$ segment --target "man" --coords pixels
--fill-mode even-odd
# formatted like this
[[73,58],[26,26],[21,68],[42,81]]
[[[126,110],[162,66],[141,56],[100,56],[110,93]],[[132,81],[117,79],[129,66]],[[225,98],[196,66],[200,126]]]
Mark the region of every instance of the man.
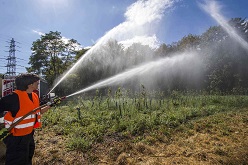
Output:
[[[35,112],[24,119],[11,130],[11,134],[4,139],[4,142],[7,148],[6,153],[6,158],[5,165],[27,165],[32,164],[32,158],[34,154],[35,146],[34,139],[33,134],[34,136],[34,129],[41,127],[41,122],[40,120],[41,114],[45,113],[51,106],[45,106],[45,107]],[[38,88],[40,78],[34,74],[21,74],[15,78],[16,90],[11,94],[4,97],[0,100],[0,113],[7,112],[4,117],[5,128],[8,128],[20,118],[26,114],[39,106],[39,99],[37,94],[32,92]]]

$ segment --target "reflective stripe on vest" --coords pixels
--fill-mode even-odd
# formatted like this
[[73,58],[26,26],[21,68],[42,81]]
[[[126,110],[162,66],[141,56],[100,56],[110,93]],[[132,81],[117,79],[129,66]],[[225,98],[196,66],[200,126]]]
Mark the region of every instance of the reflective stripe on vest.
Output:
[[[22,117],[31,111],[39,106],[39,99],[37,95],[33,91],[32,93],[32,97],[33,101],[30,100],[28,95],[26,92],[26,91],[15,90],[14,92],[18,95],[19,100],[19,104],[20,108],[15,118],[12,117],[11,112],[6,112],[8,113],[4,116],[5,124],[5,128],[9,128],[11,125],[12,124],[19,120]],[[35,122],[38,122],[38,127],[42,126],[41,125],[40,120],[40,110],[39,110],[28,116],[16,125],[11,131],[11,132],[13,135],[14,136],[21,136],[29,134],[33,131],[35,123]]]
[[[11,121],[5,120],[5,128],[9,128],[11,124],[17,122],[21,117],[22,119],[22,116],[20,117],[15,118],[13,122]],[[20,127],[19,126],[19,124],[17,126],[14,127],[16,128],[26,128],[24,127],[26,124],[28,128],[29,127],[32,125],[30,124],[35,122],[30,122],[25,124],[20,124],[21,125],[23,126]],[[35,119],[36,117],[36,115],[34,114],[32,114],[23,119],[23,121],[30,119]]]

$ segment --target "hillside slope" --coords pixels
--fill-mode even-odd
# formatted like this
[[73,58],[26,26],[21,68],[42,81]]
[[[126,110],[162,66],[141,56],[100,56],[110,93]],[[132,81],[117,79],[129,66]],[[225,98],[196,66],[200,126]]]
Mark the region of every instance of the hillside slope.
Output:
[[[66,148],[65,141],[67,140],[65,136],[59,135],[52,132],[47,127],[37,132],[35,136],[37,145],[34,160],[34,164],[98,164],[118,164],[122,165],[129,164],[145,164],[156,165],[177,164],[199,164],[204,165],[217,164],[228,164],[232,165],[241,164],[248,164],[248,108],[234,110],[226,112],[221,112],[208,116],[190,120],[174,129],[168,130],[168,135],[161,134],[158,132],[149,132],[141,136],[137,136],[114,134],[105,135],[102,142],[93,144],[93,147],[86,152],[76,151],[70,151]],[[154,138],[153,134],[156,134],[156,138]]]

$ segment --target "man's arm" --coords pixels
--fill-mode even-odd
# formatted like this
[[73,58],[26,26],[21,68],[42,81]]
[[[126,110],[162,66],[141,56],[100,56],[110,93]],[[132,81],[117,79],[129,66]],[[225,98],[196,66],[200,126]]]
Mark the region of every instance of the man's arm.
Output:
[[0,101],[0,117],[3,117],[3,113],[5,109],[5,106],[3,98],[1,98]]
[[0,114],[1,114],[5,111],[10,111],[13,117],[15,117],[19,109],[19,99],[17,94],[13,93],[11,94],[6,96],[2,98],[1,97],[0,104]]
[[43,108],[42,108],[40,112],[42,113],[40,114],[42,114],[48,111],[49,108],[50,110],[50,106],[48,106],[50,105],[46,106]]

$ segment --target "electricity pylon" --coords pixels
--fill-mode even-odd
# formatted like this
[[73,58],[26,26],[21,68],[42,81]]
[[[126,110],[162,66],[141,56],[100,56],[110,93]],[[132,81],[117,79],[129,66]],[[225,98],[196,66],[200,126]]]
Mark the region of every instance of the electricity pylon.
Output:
[[16,47],[14,38],[12,38],[10,42],[9,51],[9,56],[7,58],[7,62],[8,60],[7,67],[6,65],[7,69],[6,76],[15,76],[16,74],[16,63],[15,50],[16,52],[15,45]]

